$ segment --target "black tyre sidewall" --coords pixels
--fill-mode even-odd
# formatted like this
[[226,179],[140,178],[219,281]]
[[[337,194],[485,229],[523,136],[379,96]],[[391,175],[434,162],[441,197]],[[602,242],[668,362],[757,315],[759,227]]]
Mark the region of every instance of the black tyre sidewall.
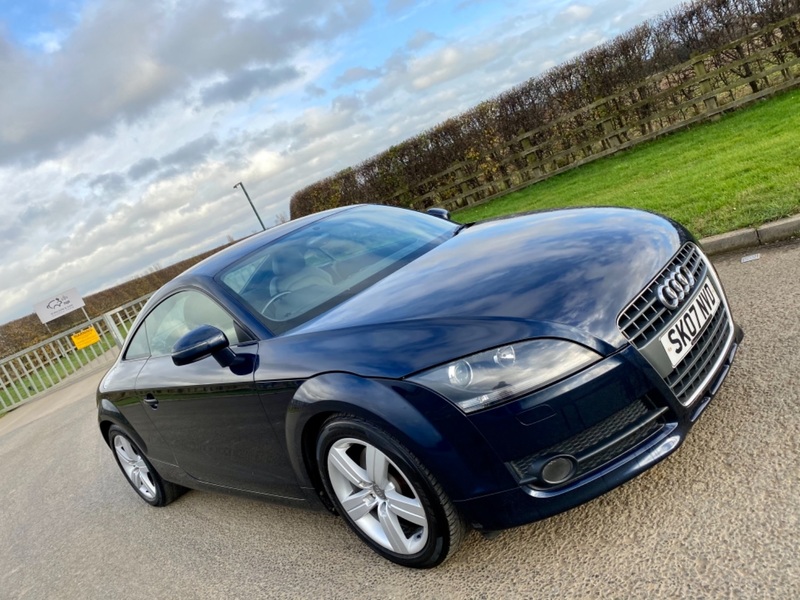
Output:
[[[163,506],[167,503],[165,489],[165,483],[136,443],[126,431],[117,426],[112,426],[109,430],[108,437],[109,443],[116,462],[123,476],[131,487],[142,500],[151,505],[156,507]],[[126,474],[115,449],[114,444],[115,438],[120,436],[125,438],[131,445],[146,464],[153,480],[156,491],[155,497],[151,499],[146,498],[134,485]]]
[[[356,418],[338,417],[328,421],[321,431],[317,443],[317,464],[327,493],[339,513],[358,536],[376,552],[393,562],[407,567],[420,568],[429,568],[440,564],[448,555],[451,543],[448,521],[438,495],[428,477],[420,471],[416,464],[421,464],[408,450],[386,433],[367,422]],[[398,554],[387,549],[371,540],[352,520],[342,508],[330,482],[328,471],[327,457],[330,447],[337,441],[344,438],[353,438],[368,442],[386,454],[403,473],[418,495],[426,513],[429,529],[428,541],[422,551],[413,555]]]

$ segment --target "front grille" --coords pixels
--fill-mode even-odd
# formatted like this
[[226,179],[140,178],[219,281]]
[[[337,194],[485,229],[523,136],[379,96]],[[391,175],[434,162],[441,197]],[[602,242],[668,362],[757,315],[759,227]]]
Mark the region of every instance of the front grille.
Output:
[[700,387],[705,381],[716,363],[716,360],[725,349],[726,341],[730,338],[732,325],[724,305],[719,308],[690,352],[666,378],[666,382],[681,403],[687,405],[693,401],[696,392],[702,391]]
[[612,461],[662,429],[665,423],[666,408],[654,408],[646,398],[634,402],[623,409],[576,435],[527,457],[508,463],[522,483],[532,483],[536,486],[536,479],[529,471],[532,464],[539,458],[564,454],[572,455],[577,461],[577,470],[571,479],[563,484],[571,483]]
[[628,306],[619,316],[618,324],[623,334],[657,369],[660,344],[657,340],[666,330],[668,325],[690,304],[688,299],[675,309],[668,309],[657,299],[657,290],[676,267],[684,266],[690,270],[695,279],[694,289],[689,293],[689,299],[705,280],[711,280],[722,302],[689,353],[683,357],[676,367],[668,372],[669,362],[660,372],[677,400],[684,406],[691,404],[702,392],[733,334],[733,323],[722,292],[710,272],[707,260],[697,246],[687,242],[659,274]]
[[675,267],[686,266],[695,277],[695,287],[704,279],[708,269],[700,251],[693,243],[687,243],[666,266],[660,273],[628,306],[620,315],[618,319],[618,326],[625,337],[636,347],[641,347],[657,337],[674,314],[681,311],[682,305],[673,311],[663,306],[657,297],[658,287],[663,284]]

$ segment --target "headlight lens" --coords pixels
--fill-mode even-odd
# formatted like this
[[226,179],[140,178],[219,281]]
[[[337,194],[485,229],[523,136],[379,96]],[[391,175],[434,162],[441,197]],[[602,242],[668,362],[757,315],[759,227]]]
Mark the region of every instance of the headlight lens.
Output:
[[489,406],[495,405],[520,394],[538,389],[576,372],[601,359],[599,354],[575,343],[557,339],[537,339],[491,349],[435,368],[413,376],[410,380],[435,390],[453,402],[467,414]]

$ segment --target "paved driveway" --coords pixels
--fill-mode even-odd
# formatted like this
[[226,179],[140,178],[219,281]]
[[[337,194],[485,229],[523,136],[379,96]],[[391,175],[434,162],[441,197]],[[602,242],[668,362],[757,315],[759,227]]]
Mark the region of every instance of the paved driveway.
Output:
[[741,264],[741,253],[716,259],[738,320],[746,330],[745,342],[725,387],[677,454],[634,481],[582,507],[540,523],[508,531],[490,542],[473,533],[457,555],[435,571],[415,572],[387,563],[362,546],[338,519],[324,514],[209,493],[191,492],[166,509],[153,509],[141,502],[125,483],[95,427],[93,393],[99,374],[0,418],[0,598],[254,598],[287,597],[356,598],[800,598],[800,387],[800,243],[760,249],[761,260]]

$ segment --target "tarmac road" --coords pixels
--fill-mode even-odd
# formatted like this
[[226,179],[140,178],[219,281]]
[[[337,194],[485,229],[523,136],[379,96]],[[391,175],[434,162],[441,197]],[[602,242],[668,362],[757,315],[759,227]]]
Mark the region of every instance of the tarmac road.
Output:
[[749,251],[715,258],[736,317],[747,334],[728,381],[679,452],[639,478],[577,509],[539,523],[507,531],[489,542],[474,532],[456,555],[438,569],[422,572],[403,569],[380,559],[359,542],[340,520],[326,514],[209,493],[190,492],[166,509],[153,509],[138,499],[120,474],[95,425],[94,389],[101,374],[96,374],[40,400],[24,406],[0,419],[0,598],[122,598],[129,599],[192,598],[788,598],[800,598],[800,386],[800,242],[756,249],[762,258],[742,264],[739,259]]

